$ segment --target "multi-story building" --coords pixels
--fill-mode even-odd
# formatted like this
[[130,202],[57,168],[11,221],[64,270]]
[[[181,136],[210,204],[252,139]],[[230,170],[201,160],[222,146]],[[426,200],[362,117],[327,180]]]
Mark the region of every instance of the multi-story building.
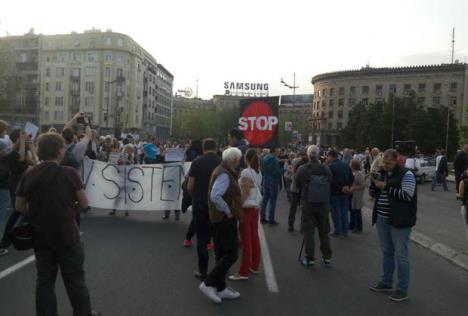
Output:
[[39,124],[39,107],[40,87],[39,82],[40,36],[31,31],[23,36],[11,36],[0,39],[0,48],[1,58],[4,63],[0,65],[4,69],[0,69],[0,117],[14,125],[21,125],[28,121]]
[[224,109],[229,108],[240,108],[240,102],[242,99],[255,98],[252,96],[248,97],[231,95],[214,95],[213,98],[213,102],[215,106],[216,110]]
[[[50,126],[60,127],[77,112],[85,112],[102,134],[107,133],[119,134],[123,132],[160,134],[163,139],[167,138],[171,113],[170,108],[173,76],[136,42],[127,35],[110,31],[103,32],[94,29],[83,33],[74,33],[62,35],[37,35],[40,93],[40,114],[38,122],[44,130]],[[158,95],[158,86],[162,87],[162,92]],[[158,104],[158,98],[163,99]]]
[[435,107],[448,106],[459,120],[459,124],[466,125],[468,118],[463,107],[468,104],[468,64],[444,64],[443,65],[390,68],[373,68],[367,67],[359,70],[343,71],[320,74],[311,78],[314,86],[314,97],[311,123],[313,134],[313,142],[321,144],[329,144],[333,145],[339,143],[340,132],[347,124],[350,111],[355,105],[360,103],[365,105],[388,101],[391,94],[401,98],[415,92],[418,103],[426,107]]
[[280,117],[283,116],[288,116],[289,119],[293,120],[298,121],[305,118],[307,120],[311,117],[312,113],[313,94],[302,94],[300,95],[282,95],[280,99],[279,112]]
[[174,76],[165,68],[160,64],[157,65],[156,84],[156,135],[162,140],[166,140],[170,137],[171,129],[172,101],[172,97],[173,85]]
[[214,104],[212,99],[206,100],[199,98],[189,98],[180,96],[176,94],[173,99],[173,119],[174,121],[180,118],[183,113],[187,113],[201,111],[214,111],[215,109]]

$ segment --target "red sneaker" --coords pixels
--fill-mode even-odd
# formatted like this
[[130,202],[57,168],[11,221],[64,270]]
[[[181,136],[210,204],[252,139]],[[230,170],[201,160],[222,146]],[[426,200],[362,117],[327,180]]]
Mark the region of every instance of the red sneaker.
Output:
[[183,244],[185,248],[186,247],[187,248],[192,246],[193,244],[191,240],[184,240]]
[[207,246],[208,251],[209,250],[213,250],[215,248],[214,243],[208,243]]

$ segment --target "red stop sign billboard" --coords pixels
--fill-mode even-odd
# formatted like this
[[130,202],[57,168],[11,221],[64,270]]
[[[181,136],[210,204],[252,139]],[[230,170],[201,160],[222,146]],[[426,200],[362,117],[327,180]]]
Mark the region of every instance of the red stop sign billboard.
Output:
[[258,98],[241,100],[241,112],[239,120],[239,128],[244,134],[244,138],[248,141],[249,145],[257,147],[265,147],[278,146],[278,125],[279,121],[278,114],[278,109],[279,97],[268,97],[264,98]]

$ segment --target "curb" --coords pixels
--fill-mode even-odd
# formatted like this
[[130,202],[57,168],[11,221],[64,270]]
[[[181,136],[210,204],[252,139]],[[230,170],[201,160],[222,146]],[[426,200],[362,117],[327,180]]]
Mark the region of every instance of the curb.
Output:
[[[438,242],[427,236],[413,229],[410,238],[412,241],[420,246],[433,252],[449,261],[453,264],[458,266],[468,271],[468,252],[459,252],[443,244]],[[362,208],[367,212],[372,212],[371,208],[366,207]]]

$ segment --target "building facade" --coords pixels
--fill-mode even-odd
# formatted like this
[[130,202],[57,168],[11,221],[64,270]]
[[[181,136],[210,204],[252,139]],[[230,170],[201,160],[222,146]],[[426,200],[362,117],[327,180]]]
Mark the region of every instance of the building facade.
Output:
[[40,36],[31,31],[23,36],[11,36],[4,38],[0,38],[0,58],[2,62],[0,72],[0,117],[14,125],[22,125],[28,121],[39,125],[40,73],[39,60],[40,62]]
[[392,94],[398,97],[405,97],[414,92],[418,102],[425,107],[434,107],[449,106],[459,120],[459,124],[466,125],[468,119],[463,107],[468,104],[468,64],[446,64],[444,65],[404,67],[394,68],[373,68],[367,67],[359,70],[343,71],[320,74],[312,78],[312,83],[314,87],[314,97],[311,122],[313,142],[324,145],[332,145],[339,144],[340,131],[347,125],[350,111],[355,105],[360,103],[366,105],[387,101]]
[[156,134],[160,140],[166,140],[170,137],[171,131],[172,100],[173,83],[174,77],[169,71],[160,64],[157,65],[156,85]]
[[[150,133],[157,136],[158,131],[164,139],[168,137],[167,133],[170,120],[170,104],[173,76],[161,65],[145,50],[127,35],[110,31],[103,32],[94,29],[83,33],[74,33],[62,35],[37,35],[39,55],[38,59],[39,109],[37,122],[44,130],[51,126],[60,127],[76,113],[82,111],[89,117],[102,134],[113,133],[117,135],[121,133]],[[169,100],[158,101],[158,86],[163,86],[164,91],[169,90]],[[157,78],[159,73],[166,73],[164,82]],[[158,116],[159,112],[164,114],[164,119]]]
[[184,113],[196,112],[201,111],[214,111],[215,109],[214,104],[212,99],[206,100],[199,98],[187,98],[176,94],[173,98],[173,120],[175,121],[179,119]]

